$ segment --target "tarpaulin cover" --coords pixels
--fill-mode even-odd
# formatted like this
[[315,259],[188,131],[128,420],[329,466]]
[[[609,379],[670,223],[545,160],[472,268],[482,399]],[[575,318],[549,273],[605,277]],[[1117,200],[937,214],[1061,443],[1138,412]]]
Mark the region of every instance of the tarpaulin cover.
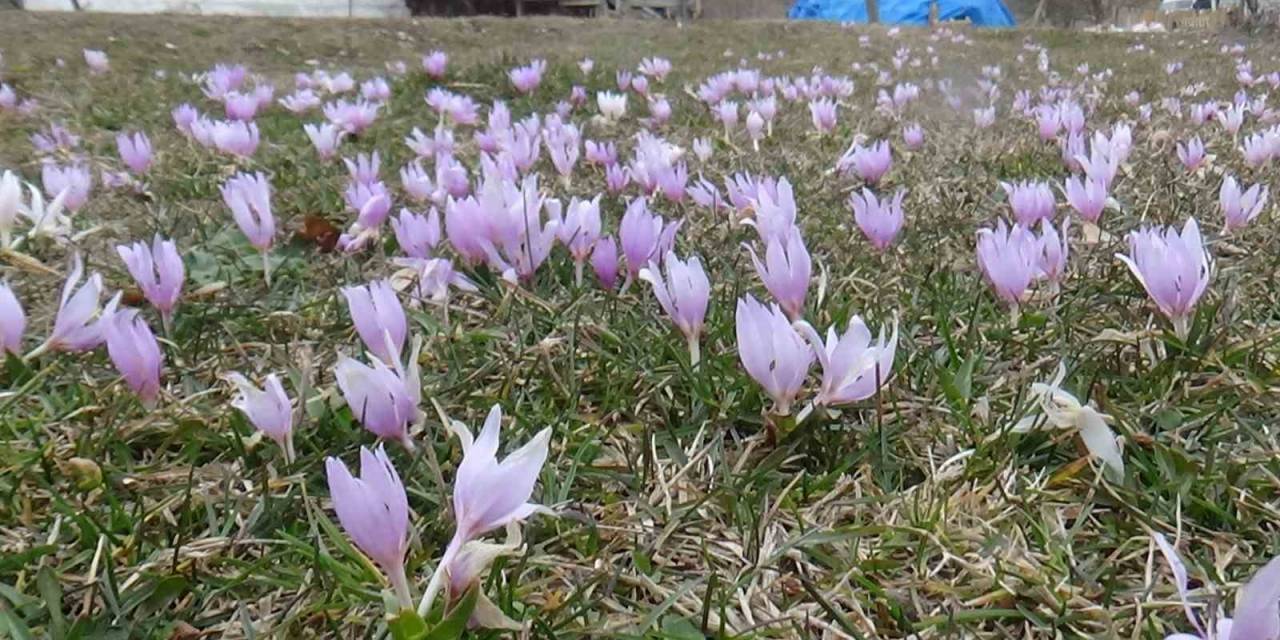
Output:
[[[1001,0],[938,0],[939,18],[943,20],[969,19],[975,25],[987,26],[1010,27],[1015,25],[1014,17]],[[865,0],[796,0],[788,14],[791,19],[809,19],[864,23],[868,20]],[[929,0],[879,0],[879,17],[881,22],[887,24],[927,24],[929,13]]]

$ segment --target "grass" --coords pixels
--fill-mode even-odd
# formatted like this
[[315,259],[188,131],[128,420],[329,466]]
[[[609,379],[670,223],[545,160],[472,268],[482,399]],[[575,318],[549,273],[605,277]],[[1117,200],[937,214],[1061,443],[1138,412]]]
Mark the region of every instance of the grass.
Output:
[[[1280,550],[1275,527],[1278,492],[1276,231],[1269,213],[1238,235],[1213,239],[1218,269],[1188,341],[1175,339],[1115,254],[1130,228],[1196,217],[1216,231],[1218,170],[1258,180],[1218,127],[1200,131],[1218,158],[1214,171],[1187,177],[1172,152],[1190,126],[1161,112],[1136,128],[1134,157],[1114,191],[1123,208],[1103,217],[1110,238],[1095,246],[1076,242],[1062,293],[1034,301],[1014,324],[977,275],[973,232],[1006,211],[997,180],[1065,177],[1056,149],[1038,144],[1033,125],[1007,115],[1013,90],[1043,85],[1024,39],[1050,45],[1054,70],[1076,83],[1076,65],[1113,69],[1090,125],[1137,117],[1119,98],[1134,88],[1152,103],[1194,81],[1206,83],[1198,99],[1229,100],[1237,88],[1217,38],[1004,31],[968,31],[973,43],[797,23],[653,23],[543,19],[379,22],[12,14],[0,24],[5,80],[44,105],[34,119],[0,113],[0,165],[39,176],[27,137],[50,121],[67,122],[97,165],[114,166],[114,131],[145,129],[160,153],[147,199],[98,190],[76,224],[102,227],[78,246],[113,289],[134,286],[111,247],[160,232],[179,242],[190,278],[166,354],[164,401],[148,412],[127,392],[104,353],[7,361],[0,379],[0,517],[0,627],[16,638],[375,637],[385,633],[378,572],[344,539],[328,505],[322,458],[331,454],[350,462],[371,439],[340,400],[330,371],[337,354],[358,349],[338,287],[387,275],[393,242],[355,257],[325,253],[295,234],[308,214],[345,226],[342,165],[317,163],[296,118],[277,108],[258,118],[265,143],[247,167],[272,174],[277,214],[289,234],[269,291],[215,189],[236,168],[178,137],[167,112],[180,100],[211,108],[186,76],[222,61],[243,62],[287,92],[293,71],[314,67],[350,70],[362,79],[436,47],[452,54],[450,85],[483,103],[506,98],[516,117],[549,110],[581,77],[574,62],[588,54],[598,62],[587,89],[612,89],[613,71],[655,54],[671,58],[677,69],[666,85],[676,113],[664,134],[681,146],[720,129],[681,87],[746,59],[771,74],[806,74],[814,65],[856,78],[857,92],[842,105],[838,135],[816,138],[803,105],[786,103],[760,153],[740,136],[691,169],[715,181],[740,170],[791,178],[816,266],[806,317],[820,329],[861,313],[875,327],[900,317],[902,336],[891,382],[878,398],[770,437],[762,414],[768,402],[736,358],[732,308],[741,294],[766,295],[739,245],[754,233],[689,205],[655,204],[666,216],[687,218],[678,247],[703,256],[714,287],[700,363],[696,368],[644,285],[619,295],[573,285],[572,265],[560,248],[526,288],[516,292],[481,270],[479,294],[457,296],[448,320],[432,309],[411,313],[414,334],[423,336],[424,396],[474,428],[495,402],[511,417],[503,442],[518,442],[551,425],[553,449],[534,497],[560,514],[528,522],[525,554],[498,563],[485,592],[534,637],[1155,637],[1186,627],[1167,572],[1151,554],[1150,532],[1181,533],[1180,548],[1209,600],[1229,606],[1232,586]],[[908,114],[927,130],[927,151],[903,153],[898,124],[873,111],[875,76],[848,65],[887,62],[904,45],[927,62],[894,75],[919,84],[949,76],[966,91],[984,65],[1001,64],[1005,74],[998,124],[982,132],[929,89]],[[1048,379],[1060,359],[1068,363],[1067,387],[1115,417],[1129,473],[1121,485],[1104,482],[1070,433],[1010,434],[1031,382]],[[907,231],[892,251],[877,254],[858,234],[844,201],[854,184],[829,172],[855,132],[894,141],[895,164],[882,191],[907,187]],[[429,447],[451,479],[461,451],[430,411],[414,454],[391,446],[414,511],[409,573],[418,594],[452,530],[448,492],[429,470]],[[218,376],[233,369],[257,376],[283,371],[292,396],[306,378],[317,389],[295,438],[299,459],[291,466],[228,405],[233,391]],[[367,135],[343,145],[343,155],[378,149],[387,175],[411,158],[402,136],[436,121],[421,100],[429,81],[417,71],[395,83],[391,104]],[[68,250],[39,244],[28,250],[49,272],[10,259],[1,269],[29,310],[34,337],[50,327]],[[547,80],[531,98],[513,96],[504,69],[536,55],[551,60]],[[114,69],[89,78],[78,55],[84,47],[105,49]],[[587,129],[586,138],[615,137],[628,155],[636,100],[620,130]],[[571,193],[585,196],[603,187],[599,171],[580,168]],[[1249,49],[1259,71],[1277,70],[1276,47],[1259,43]],[[615,230],[624,202],[605,197],[606,229]],[[1177,58],[1187,68],[1169,77],[1162,65]]]

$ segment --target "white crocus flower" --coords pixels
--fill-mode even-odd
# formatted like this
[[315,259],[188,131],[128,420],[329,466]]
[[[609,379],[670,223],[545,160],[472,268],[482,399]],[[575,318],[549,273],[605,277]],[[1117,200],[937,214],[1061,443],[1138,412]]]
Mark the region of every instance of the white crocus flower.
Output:
[[1046,425],[1052,428],[1077,430],[1090,454],[1101,461],[1104,466],[1104,472],[1111,481],[1118,482],[1123,478],[1124,466],[1120,448],[1115,434],[1107,424],[1110,417],[1100,413],[1090,404],[1083,404],[1073,395],[1060,387],[1066,375],[1066,366],[1060,362],[1056,374],[1049,383],[1033,383],[1030,398],[1037,408],[1013,427],[1013,432],[1024,433]]

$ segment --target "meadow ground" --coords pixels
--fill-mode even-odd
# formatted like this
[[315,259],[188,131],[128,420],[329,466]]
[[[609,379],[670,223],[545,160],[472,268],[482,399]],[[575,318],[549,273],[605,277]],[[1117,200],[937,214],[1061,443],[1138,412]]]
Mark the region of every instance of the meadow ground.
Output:
[[[1228,611],[1239,584],[1279,551],[1280,464],[1276,440],[1279,235],[1271,211],[1226,237],[1217,201],[1223,174],[1274,184],[1274,165],[1248,168],[1232,135],[1213,123],[1196,128],[1185,113],[1194,102],[1229,103],[1240,88],[1229,39],[1204,35],[1094,35],[1052,31],[889,32],[792,23],[653,23],[554,19],[376,22],[2,13],[0,79],[41,104],[30,117],[0,110],[0,164],[39,184],[40,164],[28,137],[57,121],[79,136],[96,183],[71,245],[32,240],[0,266],[30,316],[26,351],[48,334],[73,248],[112,290],[137,291],[112,247],[160,232],[180,246],[188,283],[164,350],[163,392],[155,409],[144,408],[117,375],[105,351],[8,359],[0,376],[0,628],[15,638],[377,637],[385,632],[382,574],[346,540],[329,504],[324,457],[354,462],[359,447],[373,443],[333,382],[336,355],[361,353],[339,288],[390,275],[393,238],[353,255],[321,250],[303,220],[347,226],[342,162],[319,162],[300,125],[322,119],[273,107],[256,117],[263,142],[252,158],[235,161],[184,139],[169,116],[180,101],[222,117],[189,76],[219,63],[242,63],[288,94],[296,71],[345,70],[364,81],[401,59],[409,66],[373,127],[342,144],[340,156],[377,150],[401,207],[396,170],[414,157],[402,140],[413,127],[435,127],[418,58],[434,48],[450,53],[447,87],[487,104],[506,99],[516,119],[549,111],[577,85],[614,91],[615,73],[657,54],[674,63],[663,87],[674,113],[660,133],[686,150],[699,135],[715,140],[709,161],[685,155],[690,171],[719,185],[736,172],[789,178],[814,266],[804,317],[821,330],[861,314],[873,328],[899,322],[897,357],[881,394],[837,410],[813,409],[802,422],[766,415],[772,403],[738,360],[734,306],[745,293],[769,299],[744,248],[757,234],[722,211],[655,198],[651,208],[683,223],[676,251],[701,256],[713,287],[697,366],[644,282],[619,293],[574,283],[572,262],[560,246],[531,280],[512,287],[483,267],[467,270],[480,290],[454,293],[448,315],[429,305],[410,311],[411,333],[426,339],[420,361],[425,418],[411,432],[416,451],[388,444],[413,510],[407,569],[416,596],[453,532],[449,488],[462,452],[439,419],[442,414],[477,428],[495,402],[508,414],[503,451],[550,426],[552,446],[533,498],[556,512],[527,520],[522,553],[498,561],[483,590],[532,637],[1155,637],[1190,628],[1150,534],[1164,533],[1187,559],[1199,616]],[[1032,44],[1045,47],[1059,82],[1089,106],[1089,131],[1133,123],[1133,151],[1114,182],[1101,238],[1087,243],[1075,223],[1066,276],[1056,297],[1039,288],[1013,319],[975,266],[974,232],[1010,214],[999,180],[1066,178],[1058,145],[1039,141],[1035,122],[1010,111],[1016,91],[1047,85]],[[743,65],[770,75],[808,76],[815,66],[855,81],[832,134],[815,134],[806,104],[786,100],[757,152],[740,126],[728,137],[691,92],[710,74]],[[1198,217],[1216,259],[1213,277],[1186,339],[1175,336],[1121,260],[1126,233],[1145,224],[1181,224]],[[1123,444],[1124,479],[1108,481],[1071,430],[1009,433],[1027,411],[1031,383],[1050,379],[1060,360],[1069,370],[1064,386],[1110,415]],[[892,142],[894,165],[876,190],[906,189],[906,229],[889,251],[875,251],[855,227],[846,198],[861,182],[832,170],[855,134]],[[310,387],[291,464],[228,403],[237,395],[222,375],[281,373],[291,398]],[[280,227],[270,287],[217,190],[238,168],[269,173]],[[115,133],[145,130],[157,151],[146,197],[102,188],[97,168],[117,167]],[[596,123],[594,99],[572,116],[589,139],[617,139],[624,165],[645,107],[633,94],[627,118],[614,126]],[[604,189],[603,171],[582,161],[566,187],[543,156],[536,168],[549,195],[590,196]],[[875,109],[877,70],[922,87],[921,97],[895,116]],[[970,110],[988,101],[974,90],[988,65],[1000,66],[995,125],[978,129]],[[544,82],[531,96],[516,95],[505,71],[538,56],[550,61]],[[1199,134],[1216,157],[1197,173],[1184,170],[1174,149]],[[1248,44],[1257,74],[1280,70],[1276,45]],[[471,127],[458,127],[458,156],[479,181]],[[603,197],[604,229],[616,234],[625,196]],[[104,49],[112,70],[91,77],[80,52]],[[924,150],[905,150],[900,128],[914,121],[925,130]],[[948,77],[964,107],[948,106],[936,83]],[[1132,91],[1153,108],[1149,122],[1123,97]],[[821,371],[815,366],[797,409],[812,400]],[[1239,139],[1262,129],[1259,110],[1250,113]],[[1161,106],[1173,95],[1185,103],[1177,118]],[[907,64],[895,71],[890,59],[905,46]]]

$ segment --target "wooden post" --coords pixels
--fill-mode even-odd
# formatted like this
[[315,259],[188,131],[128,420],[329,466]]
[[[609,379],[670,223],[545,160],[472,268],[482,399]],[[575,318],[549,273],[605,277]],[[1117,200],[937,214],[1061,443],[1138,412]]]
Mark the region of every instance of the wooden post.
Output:
[[865,0],[868,19],[868,23],[873,24],[879,23],[878,0]]

